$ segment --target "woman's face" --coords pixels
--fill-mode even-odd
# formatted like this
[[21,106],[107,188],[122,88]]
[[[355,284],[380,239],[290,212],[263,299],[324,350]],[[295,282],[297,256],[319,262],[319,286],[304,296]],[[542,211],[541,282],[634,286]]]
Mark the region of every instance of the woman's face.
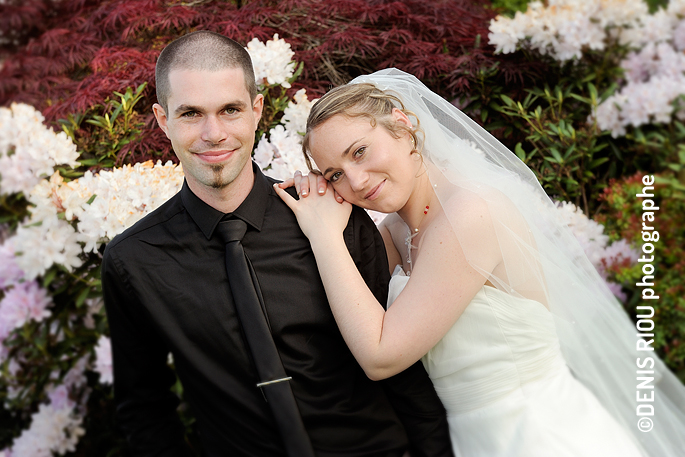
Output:
[[[394,138],[386,128],[379,124],[372,128],[369,118],[360,117],[351,118],[337,114],[310,132],[310,152],[319,169],[340,195],[347,201],[361,207],[387,213],[396,212],[405,206],[413,191],[421,162],[420,155],[411,153],[413,147],[409,133],[401,132],[400,138]],[[392,121],[411,127],[411,123],[404,113],[396,109],[391,113]]]

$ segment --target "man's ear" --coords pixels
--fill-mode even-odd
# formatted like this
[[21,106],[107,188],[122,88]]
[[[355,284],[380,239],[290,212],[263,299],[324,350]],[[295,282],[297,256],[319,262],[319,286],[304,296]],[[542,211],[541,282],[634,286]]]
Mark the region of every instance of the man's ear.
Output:
[[152,109],[153,107],[153,112],[158,123],[160,127],[164,132],[169,139],[167,121],[168,121],[166,113],[163,107],[159,103],[154,103]]
[[263,108],[264,102],[264,98],[262,94],[257,94],[253,103],[253,112],[255,120],[255,126],[258,126],[260,120],[262,115]]

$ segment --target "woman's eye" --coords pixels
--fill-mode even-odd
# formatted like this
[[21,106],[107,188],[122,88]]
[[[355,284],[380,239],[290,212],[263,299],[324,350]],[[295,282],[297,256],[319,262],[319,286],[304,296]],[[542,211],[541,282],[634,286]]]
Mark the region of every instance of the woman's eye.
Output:
[[335,182],[341,178],[342,174],[341,172],[335,172],[330,176],[328,180],[331,182]]
[[365,153],[366,147],[361,147],[354,152],[354,157],[356,158],[360,157]]

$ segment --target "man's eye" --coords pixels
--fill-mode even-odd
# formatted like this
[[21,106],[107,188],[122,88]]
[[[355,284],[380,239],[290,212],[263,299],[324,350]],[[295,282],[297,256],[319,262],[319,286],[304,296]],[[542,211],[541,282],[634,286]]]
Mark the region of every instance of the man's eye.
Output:
[[225,113],[231,115],[232,115],[238,112],[238,109],[234,108],[227,108],[226,110],[225,108]]
[[189,112],[185,112],[180,116],[186,118],[191,118],[195,117],[197,113],[193,111],[187,111]]

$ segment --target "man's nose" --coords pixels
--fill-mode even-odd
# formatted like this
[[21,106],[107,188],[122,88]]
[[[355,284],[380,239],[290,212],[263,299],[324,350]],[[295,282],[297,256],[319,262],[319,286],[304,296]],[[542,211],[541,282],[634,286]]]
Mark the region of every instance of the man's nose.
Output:
[[225,140],[228,136],[228,130],[222,121],[218,117],[214,116],[208,116],[205,121],[202,137],[203,140],[209,142],[213,144],[218,144]]

